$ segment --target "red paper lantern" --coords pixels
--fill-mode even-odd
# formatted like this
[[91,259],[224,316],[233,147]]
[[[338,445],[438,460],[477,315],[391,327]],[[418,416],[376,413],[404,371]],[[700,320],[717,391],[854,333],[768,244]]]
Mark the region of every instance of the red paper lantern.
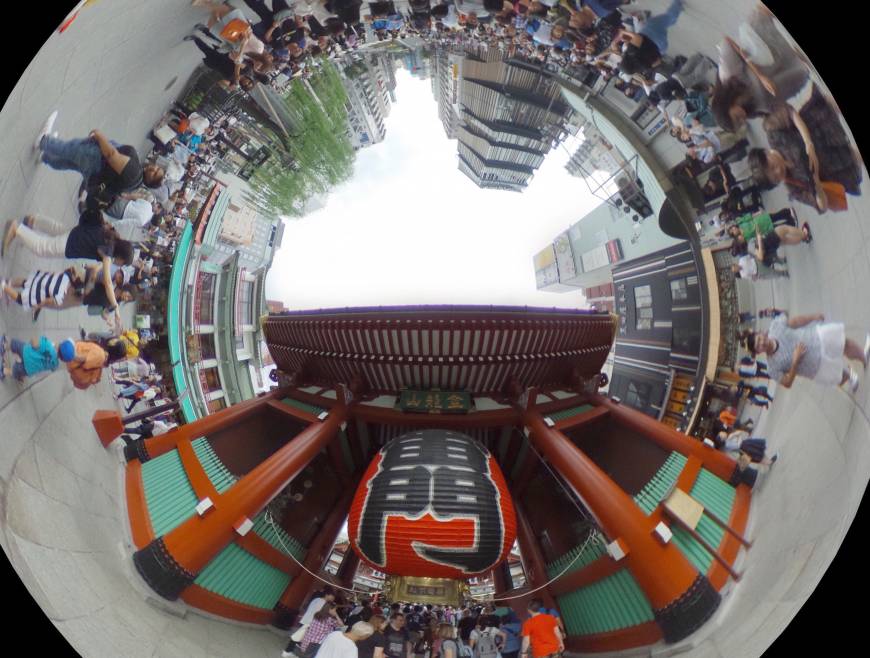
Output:
[[507,556],[516,536],[515,512],[505,479],[495,459],[484,446],[467,435],[446,430],[421,430],[399,436],[379,451],[363,476],[350,510],[348,529],[351,544],[362,560],[381,572],[395,575],[464,578],[489,571]]

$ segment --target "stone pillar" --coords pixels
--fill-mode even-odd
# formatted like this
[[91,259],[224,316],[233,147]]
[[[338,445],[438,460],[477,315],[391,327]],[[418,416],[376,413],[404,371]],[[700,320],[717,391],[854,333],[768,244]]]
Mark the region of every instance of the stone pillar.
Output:
[[174,600],[193,582],[197,575],[218,553],[238,536],[236,529],[247,519],[252,519],[301,472],[336,435],[347,414],[347,407],[343,402],[332,408],[324,421],[313,423],[213,501],[213,506],[201,516],[195,514],[165,535],[154,539],[149,545],[134,554],[134,563],[140,574],[157,593],[170,600]]
[[656,519],[647,516],[626,492],[614,482],[563,433],[548,426],[539,412],[530,406],[524,411],[523,420],[533,444],[574,490],[610,540],[620,539],[629,549],[623,561],[649,599],[666,642],[677,642],[692,633],[711,616],[720,603],[720,596],[704,575],[698,572],[672,541],[664,545],[653,533]]
[[718,477],[728,482],[733,474],[737,463],[724,453],[706,445],[701,441],[690,437],[629,406],[618,403],[607,397],[597,394],[590,396],[590,402],[597,406],[607,408],[610,416],[617,423],[653,441],[666,450],[679,452],[687,457],[697,457],[702,463],[703,467]]
[[134,442],[125,449],[125,455],[128,461],[136,459],[143,463],[159,456],[176,448],[179,443],[185,440],[194,440],[237,424],[243,420],[258,413],[271,399],[279,399],[285,395],[285,391],[281,389],[276,389],[266,394],[223,409],[217,412],[178,427],[164,434]]

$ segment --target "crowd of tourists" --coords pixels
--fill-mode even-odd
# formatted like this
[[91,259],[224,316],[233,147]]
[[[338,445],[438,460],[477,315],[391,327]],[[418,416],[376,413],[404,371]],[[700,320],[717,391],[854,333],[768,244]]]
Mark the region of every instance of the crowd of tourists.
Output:
[[463,607],[395,602],[391,603],[364,598],[348,602],[328,587],[312,595],[291,633],[290,641],[282,654],[283,658],[512,658],[524,657],[547,658],[564,652],[565,627],[556,608],[547,608],[541,599],[530,599],[523,621],[512,608],[499,601]]

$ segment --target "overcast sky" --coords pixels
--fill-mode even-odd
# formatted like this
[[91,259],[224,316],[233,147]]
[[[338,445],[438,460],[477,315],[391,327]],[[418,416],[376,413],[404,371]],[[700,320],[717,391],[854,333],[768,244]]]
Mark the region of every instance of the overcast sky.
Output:
[[537,291],[531,257],[600,202],[581,179],[570,176],[564,168],[570,154],[561,147],[550,153],[524,193],[480,189],[457,168],[457,140],[448,140],[439,119],[429,80],[418,80],[403,69],[397,72],[397,99],[386,122],[386,140],[357,153],[353,179],[333,190],[325,207],[301,219],[286,221],[283,240],[267,280],[267,298],[281,300],[292,310],[353,306],[431,304],[497,304],[570,307],[586,306],[581,293],[550,293]]

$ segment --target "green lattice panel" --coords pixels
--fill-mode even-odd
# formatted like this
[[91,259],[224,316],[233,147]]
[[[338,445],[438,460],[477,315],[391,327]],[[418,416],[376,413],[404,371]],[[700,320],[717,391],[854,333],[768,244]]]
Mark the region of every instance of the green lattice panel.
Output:
[[313,415],[314,415],[315,417],[328,410],[318,406],[305,403],[288,397],[280,401],[284,404]]
[[622,569],[614,574],[564,596],[558,597],[559,605],[569,636],[581,636],[614,631],[639,625],[654,620],[652,608],[640,587],[627,569]]
[[272,610],[290,581],[288,575],[255,557],[234,543],[229,543],[200,573],[194,582],[204,589],[239,603],[262,609]]
[[546,414],[554,421],[557,421],[573,417],[581,414],[593,409],[593,405],[581,405],[567,409]]
[[[719,518],[727,523],[730,517],[736,493],[732,486],[704,469],[702,469],[690,493],[697,500]],[[712,555],[683,529],[672,524],[673,541],[693,565],[704,575],[709,569],[713,560]],[[699,535],[715,548],[719,547],[725,531],[705,515],[701,519],[696,528]]]
[[192,442],[192,446],[199,461],[203,467],[210,480],[219,493],[223,493],[234,485],[237,479],[226,467],[220,460],[207,439],[203,437]]
[[[547,565],[548,578],[553,578],[560,574],[572,560],[576,560],[565,573],[568,574],[583,568],[593,562],[606,553],[604,538],[599,535],[599,539],[591,539],[584,550],[582,545],[576,547]],[[581,550],[584,552],[578,557],[577,557]]]
[[191,486],[177,450],[173,450],[156,458],[147,461],[142,464],[141,473],[145,499],[155,537],[162,536],[179,525],[194,513],[198,500]]
[[677,452],[672,452],[659,470],[641,491],[634,498],[635,502],[643,510],[646,515],[650,515],[664,498],[668,496],[687,461],[685,456]]
[[304,558],[307,551],[296,539],[291,536],[279,526],[274,526],[266,520],[266,512],[264,510],[253,519],[254,526],[251,530],[275,548],[286,555],[294,557],[297,561],[301,562]]

